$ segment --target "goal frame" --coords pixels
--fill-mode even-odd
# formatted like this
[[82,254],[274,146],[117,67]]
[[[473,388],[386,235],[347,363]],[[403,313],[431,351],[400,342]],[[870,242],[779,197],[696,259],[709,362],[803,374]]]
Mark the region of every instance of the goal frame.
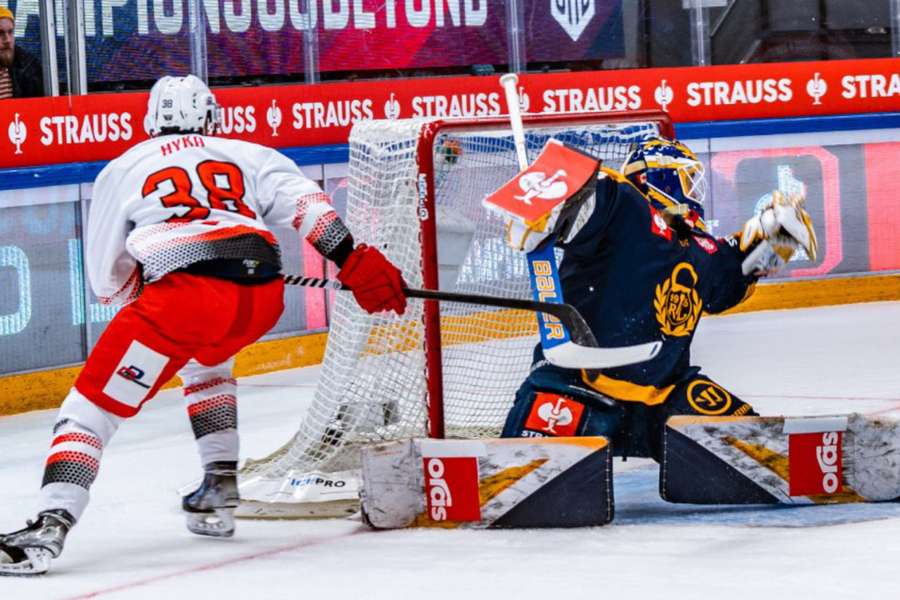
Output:
[[[437,138],[442,132],[486,128],[499,128],[509,124],[509,117],[501,116],[438,120],[424,124],[419,133],[416,149],[417,174],[416,179],[422,249],[422,269],[423,285],[425,289],[439,289],[439,277],[437,249],[437,221],[434,152],[434,145]],[[441,439],[445,437],[440,311],[437,300],[424,300],[423,312],[427,403],[427,420],[426,427],[429,437]],[[674,138],[674,127],[668,114],[662,110],[644,109],[635,111],[536,114],[522,114],[524,129],[544,126],[585,124],[606,121],[625,124],[629,123],[653,121],[658,123],[660,134]]]

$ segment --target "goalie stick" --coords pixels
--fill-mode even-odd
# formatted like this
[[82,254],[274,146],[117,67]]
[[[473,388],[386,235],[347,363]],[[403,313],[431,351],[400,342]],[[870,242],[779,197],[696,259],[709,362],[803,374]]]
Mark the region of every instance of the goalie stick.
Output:
[[[530,311],[548,314],[559,320],[568,331],[574,343],[558,345],[544,350],[545,357],[553,364],[564,368],[581,369],[597,369],[608,368],[646,361],[655,356],[658,351],[659,342],[619,347],[598,347],[597,341],[583,317],[574,306],[567,304],[434,290],[403,287],[406,297],[440,301],[448,301]],[[337,281],[320,278],[284,275],[284,284],[344,291],[353,291]]]
[[[552,364],[560,367],[593,370],[647,361],[655,357],[663,346],[660,341],[614,348],[599,348],[595,337],[579,314],[585,331],[576,331],[563,321],[566,330],[560,334],[556,325],[540,313],[556,316],[550,311],[541,310],[538,316],[541,343],[545,358]],[[554,244],[546,243],[527,254],[532,289],[536,298],[543,298],[536,280],[539,271],[548,279],[552,279],[554,286],[553,294],[545,296],[551,303],[568,306],[564,302],[554,251]],[[525,137],[517,89],[518,77],[511,72],[500,77],[499,81],[504,90],[518,163],[521,172],[528,168]],[[612,364],[608,362],[615,359],[622,361]]]

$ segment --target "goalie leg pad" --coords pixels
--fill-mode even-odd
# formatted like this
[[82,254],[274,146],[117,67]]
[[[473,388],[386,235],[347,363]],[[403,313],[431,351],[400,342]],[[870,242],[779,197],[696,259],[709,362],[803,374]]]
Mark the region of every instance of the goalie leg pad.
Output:
[[517,391],[515,402],[507,417],[501,437],[509,438],[518,437],[603,436],[611,439],[621,426],[624,410],[618,405],[609,406],[603,402],[608,400],[593,390],[585,389],[580,380],[551,365],[545,365],[533,371]]
[[660,472],[660,496],[671,502],[709,504],[823,504],[894,500],[900,497],[900,423],[853,413],[834,417],[672,417],[666,424],[662,465]]
[[601,437],[571,438],[467,440],[405,440],[364,447],[362,451],[362,480],[361,506],[364,522],[377,529],[414,527],[461,528],[521,528],[594,526],[609,523],[613,517],[612,468],[608,441]]

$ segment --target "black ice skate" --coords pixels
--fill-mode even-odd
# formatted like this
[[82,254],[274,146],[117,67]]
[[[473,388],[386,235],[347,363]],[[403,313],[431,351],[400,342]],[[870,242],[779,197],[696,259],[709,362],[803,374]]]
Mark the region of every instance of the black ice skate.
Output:
[[205,466],[205,473],[203,481],[197,490],[183,498],[182,506],[187,518],[187,528],[194,534],[218,537],[232,537],[235,529],[234,512],[239,502],[237,483],[237,462],[212,462]]
[[75,519],[65,510],[49,510],[40,513],[36,521],[30,521],[24,529],[7,534],[0,534],[0,575],[25,576],[41,575],[48,571],[51,560],[57,558],[62,552],[67,533],[75,523]]

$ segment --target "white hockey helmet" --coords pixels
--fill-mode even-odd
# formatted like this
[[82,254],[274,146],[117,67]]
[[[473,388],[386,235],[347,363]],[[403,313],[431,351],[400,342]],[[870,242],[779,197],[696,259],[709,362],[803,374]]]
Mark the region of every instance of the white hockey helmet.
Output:
[[193,75],[182,77],[164,76],[155,83],[151,90],[148,102],[148,108],[144,123],[145,130],[152,137],[165,133],[181,133],[194,132],[208,135],[212,133],[219,120],[219,108],[211,91],[200,79]]

